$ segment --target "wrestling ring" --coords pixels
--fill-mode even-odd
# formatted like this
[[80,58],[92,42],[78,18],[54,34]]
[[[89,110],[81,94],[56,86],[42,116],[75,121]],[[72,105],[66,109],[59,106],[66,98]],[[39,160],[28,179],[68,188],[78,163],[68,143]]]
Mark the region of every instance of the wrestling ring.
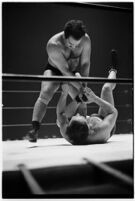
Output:
[[[133,114],[132,102],[133,86],[133,80],[124,78],[111,79],[95,77],[96,78],[88,77],[79,78],[71,77],[63,77],[59,76],[47,77],[34,75],[10,74],[2,74],[3,84],[3,159],[2,182],[2,190],[3,198],[86,198],[133,198],[133,128],[132,124]],[[56,100],[60,94],[60,89],[56,94],[52,101],[49,104],[45,118],[39,136],[38,142],[34,144],[25,139],[25,136],[29,128],[31,120],[31,116],[34,102],[36,99],[39,92],[36,85],[42,81],[53,81],[60,82],[79,81],[88,82],[95,93],[99,94],[99,85],[105,82],[116,82],[118,88],[119,94],[122,98],[123,102],[121,105],[117,103],[116,107],[120,112],[117,124],[116,134],[113,135],[106,144],[98,144],[83,146],[74,146],[70,144],[64,139],[61,136],[56,125]],[[88,105],[88,113],[95,111],[96,107],[95,105]],[[114,96],[117,102],[117,96],[114,91]],[[17,88],[12,89],[13,85]],[[35,87],[35,90],[29,89]],[[8,84],[4,87],[5,82]]]

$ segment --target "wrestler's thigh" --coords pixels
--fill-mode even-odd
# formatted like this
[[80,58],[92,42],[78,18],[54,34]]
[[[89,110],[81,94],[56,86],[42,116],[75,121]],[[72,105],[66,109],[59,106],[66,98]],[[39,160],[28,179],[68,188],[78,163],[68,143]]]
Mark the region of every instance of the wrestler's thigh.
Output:
[[[60,83],[59,82],[51,81],[42,81],[41,86],[41,91],[43,92],[47,92],[51,94],[52,93],[53,93],[58,90],[58,89],[60,85]],[[43,72],[45,73],[43,74],[45,77],[56,76],[51,70],[47,70]]]
[[[102,88],[101,93],[101,98],[111,104],[114,105],[113,91],[110,86],[111,85],[107,83],[106,82]],[[108,110],[105,110],[105,108],[100,107],[98,113],[99,115],[104,117],[108,114]]]

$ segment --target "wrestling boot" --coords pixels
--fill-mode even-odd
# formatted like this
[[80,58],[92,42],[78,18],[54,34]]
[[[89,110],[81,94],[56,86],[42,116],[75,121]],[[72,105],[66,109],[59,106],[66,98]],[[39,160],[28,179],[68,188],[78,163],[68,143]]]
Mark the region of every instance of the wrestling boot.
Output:
[[114,49],[112,49],[111,52],[111,68],[109,72],[110,74],[111,71],[115,71],[115,73],[117,73],[118,61],[118,55],[116,50]]
[[38,136],[38,131],[37,131],[34,129],[33,129],[29,131],[27,135],[27,140],[28,138],[29,142],[37,142]]
[[37,142],[38,136],[38,131],[40,127],[40,123],[37,121],[32,121],[32,128],[33,126],[32,130],[29,131],[27,135],[27,139],[31,142]]

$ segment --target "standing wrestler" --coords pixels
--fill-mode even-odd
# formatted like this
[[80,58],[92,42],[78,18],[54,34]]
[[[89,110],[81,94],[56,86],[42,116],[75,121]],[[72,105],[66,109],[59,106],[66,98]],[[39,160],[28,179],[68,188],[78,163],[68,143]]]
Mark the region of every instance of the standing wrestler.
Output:
[[[91,43],[90,39],[87,33],[86,32],[85,27],[82,21],[78,20],[71,20],[66,23],[63,31],[55,35],[48,41],[46,49],[47,50],[48,58],[48,63],[45,69],[44,74],[45,77],[50,76],[58,75],[59,76],[75,76],[75,72],[79,72],[81,76],[89,76],[90,65]],[[32,130],[30,130],[28,134],[29,140],[31,142],[35,142],[37,141],[38,133],[39,128],[46,111],[47,106],[50,101],[55,93],[58,89],[60,85],[60,83],[51,81],[47,82],[42,82],[40,95],[39,96],[35,104],[33,112],[32,121]],[[70,84],[76,88],[76,89],[81,90],[83,87],[81,83],[79,82],[71,82]],[[71,96],[73,95],[72,93]],[[85,103],[84,106],[85,108]]]
[[[105,83],[102,88],[101,92],[101,96],[99,97],[90,89],[89,88],[85,88],[85,94],[87,98],[87,103],[92,103],[92,102],[96,103],[99,107],[98,114],[91,114],[90,116],[86,116],[79,113],[78,108],[83,101],[83,99],[81,103],[81,95],[80,97],[80,101],[73,100],[70,104],[67,105],[66,101],[67,99],[68,93],[70,89],[72,86],[68,85],[63,85],[62,88],[63,90],[57,106],[57,124],[63,137],[72,144],[76,145],[80,145],[98,143],[105,143],[112,135],[115,131],[115,126],[118,113],[117,110],[114,105],[113,91],[115,88],[116,84],[114,83]],[[109,72],[108,79],[116,79],[116,70],[112,68]]]

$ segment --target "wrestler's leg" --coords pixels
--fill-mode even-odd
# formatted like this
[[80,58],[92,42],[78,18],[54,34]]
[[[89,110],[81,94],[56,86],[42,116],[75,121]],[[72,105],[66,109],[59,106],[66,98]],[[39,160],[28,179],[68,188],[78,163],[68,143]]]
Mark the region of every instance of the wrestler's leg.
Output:
[[[30,142],[36,142],[37,140],[38,135],[38,131],[40,127],[40,124],[46,112],[46,109],[49,102],[52,98],[54,94],[58,89],[60,84],[58,82],[54,82],[50,81],[51,82],[43,81],[41,85],[41,91],[39,96],[34,106],[32,118],[32,126],[33,128],[30,132],[29,130],[28,137]],[[54,75],[52,71],[50,70],[46,70],[44,73],[45,76],[52,76]]]
[[[41,85],[41,91],[39,96],[35,104],[33,112],[32,121],[36,121],[41,122],[46,112],[46,108],[48,104],[52,98],[54,94],[58,89],[59,87],[59,83],[57,82],[47,81],[43,81]],[[46,70],[44,73],[44,74],[46,77],[49,76],[53,76],[53,74],[51,70]]]
[[[113,90],[115,89],[116,85],[116,83],[105,83],[102,88],[101,93],[101,98],[106,101],[112,104],[113,105],[114,105]],[[108,79],[115,79],[116,77],[116,71],[114,70],[112,70],[109,72]],[[106,111],[101,108],[99,108],[98,114],[104,117],[105,115],[106,117]]]

